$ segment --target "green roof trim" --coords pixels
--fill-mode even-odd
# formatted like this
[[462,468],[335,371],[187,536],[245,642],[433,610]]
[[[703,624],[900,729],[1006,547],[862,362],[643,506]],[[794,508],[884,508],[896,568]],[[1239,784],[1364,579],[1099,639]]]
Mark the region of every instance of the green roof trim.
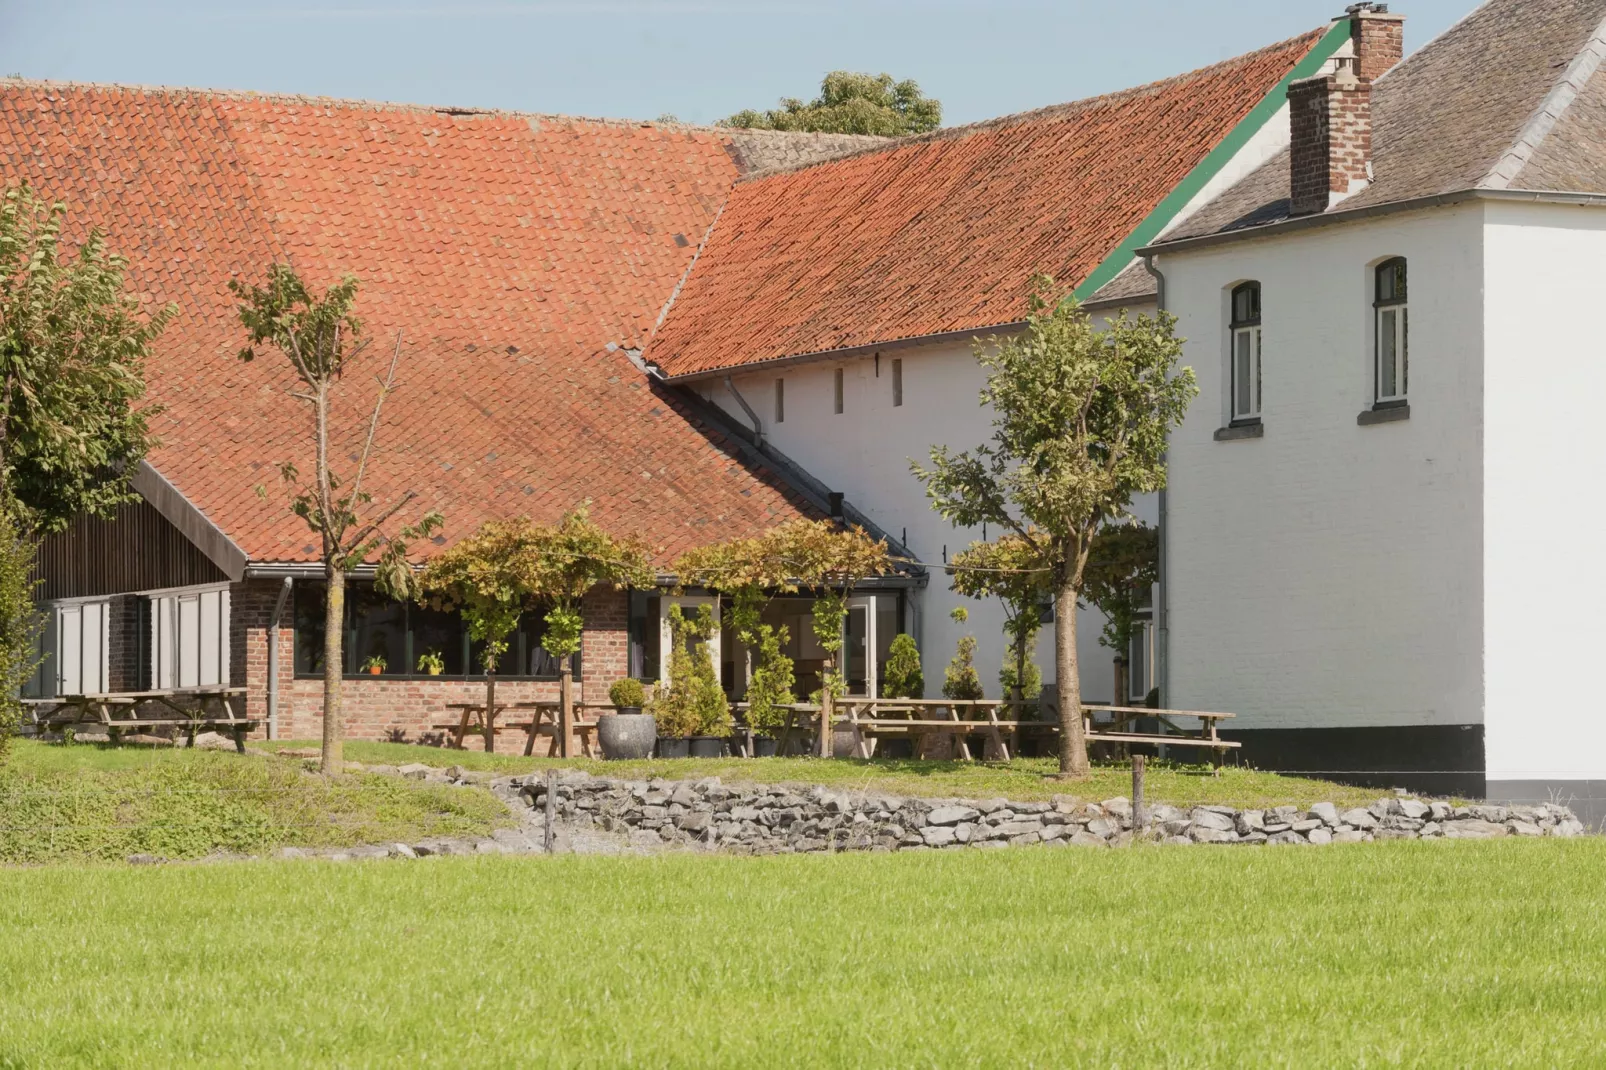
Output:
[[1289,83],[1312,76],[1350,39],[1350,19],[1339,19],[1284,79],[1265,96],[1255,107],[1160,203],[1138,226],[1073,292],[1079,300],[1086,300],[1114,278],[1132,262],[1137,250],[1151,243],[1277,112],[1286,101]]

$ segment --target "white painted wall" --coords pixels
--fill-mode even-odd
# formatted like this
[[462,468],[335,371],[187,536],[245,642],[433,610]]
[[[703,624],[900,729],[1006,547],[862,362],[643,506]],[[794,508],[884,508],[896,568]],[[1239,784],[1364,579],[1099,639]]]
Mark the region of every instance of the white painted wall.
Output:
[[[1486,740],[1489,780],[1606,780],[1606,720],[1585,674],[1574,688],[1569,669],[1589,667],[1606,649],[1606,569],[1602,563],[1599,533],[1606,525],[1606,503],[1599,492],[1606,453],[1600,403],[1606,396],[1606,356],[1601,327],[1602,265],[1606,265],[1606,211],[1586,207],[1495,202],[1487,206],[1485,285],[1486,376],[1484,537]],[[1567,502],[1563,524],[1552,520],[1556,502]]]
[[[1484,631],[1482,517],[1482,207],[1469,204],[1161,256],[1159,262],[1202,392],[1172,442],[1168,518],[1170,705],[1236,712],[1236,729],[1481,723],[1484,703],[1481,663]],[[1371,401],[1372,265],[1395,254],[1409,257],[1411,417],[1401,422],[1359,427],[1355,418]],[[1227,294],[1232,285],[1253,278],[1263,286],[1264,438],[1217,443],[1212,434],[1227,423]]]
[[[974,634],[978,640],[976,663],[988,696],[999,696],[998,671],[1004,660],[1003,612],[996,602],[971,600],[953,593],[940,567],[945,546],[951,556],[983,536],[981,529],[956,530],[930,508],[921,482],[910,472],[910,459],[927,462],[932,445],[969,449],[989,440],[992,416],[977,401],[985,379],[969,344],[951,342],[885,352],[879,357],[808,363],[735,376],[735,385],[762,420],[766,437],[780,450],[894,536],[903,538],[922,561],[935,563],[928,589],[915,597],[928,696],[939,695],[943,671],[962,634]],[[1098,644],[1103,614],[1083,609],[1078,622],[1084,700],[1107,702],[1113,689],[1113,652]],[[695,384],[697,389],[745,426],[750,423],[720,379]],[[1046,683],[1054,680],[1051,631],[1046,627],[1038,641],[1038,661]],[[903,406],[893,406],[892,359],[903,360]],[[834,414],[834,371],[844,370],[844,413]],[[775,424],[775,380],[785,379],[785,421]],[[1158,522],[1153,498],[1137,503],[1134,513],[1149,524]],[[960,604],[971,611],[968,623],[962,627],[949,620],[950,609]],[[1133,306],[1132,312],[1153,312],[1153,303]]]

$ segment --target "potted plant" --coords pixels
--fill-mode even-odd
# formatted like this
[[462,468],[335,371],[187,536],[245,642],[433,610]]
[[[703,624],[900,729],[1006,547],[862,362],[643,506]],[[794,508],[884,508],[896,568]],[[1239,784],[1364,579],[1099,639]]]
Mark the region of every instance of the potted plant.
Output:
[[670,607],[669,616],[672,637],[669,692],[653,707],[659,728],[659,757],[718,757],[724,754],[731,723],[728,703],[715,673],[709,641],[715,626],[712,608],[704,604],[690,617],[678,606]]
[[387,666],[387,661],[383,656],[373,655],[364,660],[359,668],[370,675],[378,676],[384,672]]
[[432,676],[440,676],[444,671],[444,660],[441,654],[435,651],[428,651],[418,657],[417,664],[418,670]]
[[623,678],[614,682],[609,689],[609,696],[616,713],[599,716],[597,724],[597,731],[604,758],[610,760],[645,759],[652,757],[658,731],[655,717],[642,709],[646,704],[646,692],[641,681],[633,678]]

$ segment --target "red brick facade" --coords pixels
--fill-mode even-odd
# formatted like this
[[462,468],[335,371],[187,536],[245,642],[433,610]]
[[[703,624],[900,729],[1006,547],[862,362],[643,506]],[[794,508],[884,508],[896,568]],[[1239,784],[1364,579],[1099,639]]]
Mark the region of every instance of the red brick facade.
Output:
[[1298,216],[1325,212],[1333,202],[1333,194],[1345,195],[1370,178],[1367,166],[1371,156],[1371,83],[1357,79],[1351,69],[1342,69],[1336,74],[1301,80],[1290,85],[1291,157],[1290,180],[1291,214]]
[[1404,16],[1363,10],[1355,13],[1351,18],[1351,36],[1357,61],[1357,77],[1364,82],[1373,82],[1403,59],[1403,28]]
[[[377,677],[347,679],[342,690],[346,738],[380,740],[400,730],[412,741],[448,719],[447,703],[484,700],[485,686],[482,680]],[[230,680],[247,687],[247,713],[267,724],[268,628],[281,583],[275,580],[248,580],[232,587],[231,639],[234,651]],[[582,675],[576,698],[605,702],[608,685],[629,672],[628,595],[624,592],[598,591],[587,597],[582,604],[585,626],[581,659]],[[291,605],[287,600],[279,633],[279,738],[317,739],[322,733],[322,678],[296,678],[293,669],[293,637]],[[557,682],[506,680],[498,683],[498,698],[513,701],[557,698]]]

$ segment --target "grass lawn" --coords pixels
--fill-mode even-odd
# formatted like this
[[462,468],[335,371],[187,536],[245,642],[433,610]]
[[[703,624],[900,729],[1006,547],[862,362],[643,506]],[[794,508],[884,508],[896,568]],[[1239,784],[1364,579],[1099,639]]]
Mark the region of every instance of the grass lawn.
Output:
[[[1093,801],[1131,794],[1130,765],[1118,764],[1096,767],[1090,781],[1063,784],[1046,778],[1057,769],[1054,759],[1022,759],[1007,763],[899,760],[737,759],[689,759],[613,762],[581,759],[555,760],[473,750],[460,751],[404,744],[346,741],[346,759],[371,764],[406,764],[412,762],[513,774],[555,766],[574,766],[599,775],[632,778],[666,777],[674,780],[718,775],[728,782],[807,783],[920,797],[1010,798],[1023,801],[1044,800],[1061,793]],[[1209,767],[1151,763],[1146,778],[1146,798],[1177,805],[1216,804],[1244,807],[1309,804],[1330,800],[1342,807],[1367,805],[1384,793],[1377,789],[1353,788],[1322,781],[1228,767],[1215,776]],[[315,741],[254,744],[271,748],[317,748]]]
[[1001,1066],[1588,1066],[1606,1049],[1606,913],[1599,910],[1606,842],[1513,840],[1487,843],[1388,843],[1315,849],[1158,848],[736,858],[678,855],[643,858],[445,858],[403,863],[249,863],[151,868],[54,866],[6,873],[0,891],[0,1066],[168,1065]]
[[89,744],[61,745],[18,739],[0,769],[0,863],[37,863],[70,860],[121,860],[137,852],[168,858],[194,858],[217,851],[258,852],[281,846],[340,846],[430,837],[480,835],[509,820],[504,807],[488,794],[370,774],[325,780],[277,758],[187,749]]

